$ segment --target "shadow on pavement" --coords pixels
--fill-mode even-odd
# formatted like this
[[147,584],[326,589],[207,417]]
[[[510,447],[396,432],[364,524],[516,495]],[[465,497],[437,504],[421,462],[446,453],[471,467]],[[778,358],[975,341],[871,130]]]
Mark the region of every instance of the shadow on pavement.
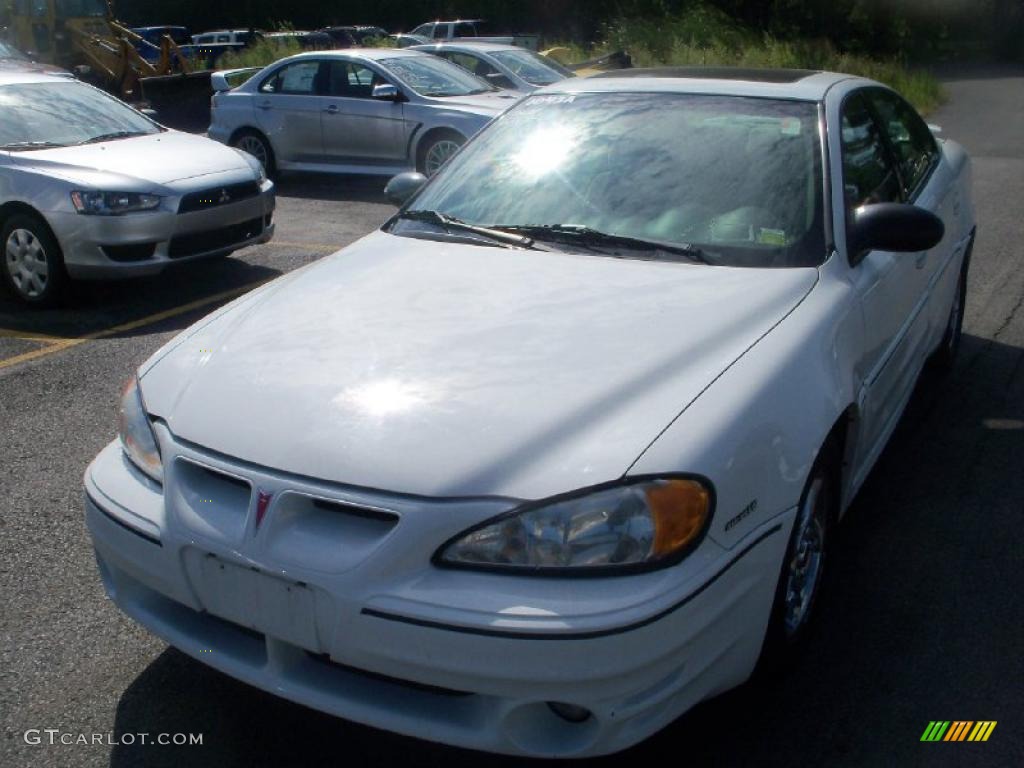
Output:
[[[169,266],[162,274],[151,277],[116,281],[72,282],[63,306],[51,309],[37,309],[20,305],[8,294],[0,290],[0,328],[11,331],[62,337],[77,337],[143,318],[224,292],[233,290],[278,276],[279,270],[250,264],[235,258],[220,258]],[[230,299],[226,298],[220,302],[207,304],[197,310],[169,319],[161,324],[168,330],[185,327],[195,319],[196,313],[205,314]],[[147,326],[116,334],[122,336],[154,333],[154,326]]]
[[[769,674],[701,705],[646,742],[626,752],[591,762],[613,765],[660,764],[668,753],[685,765],[936,765],[919,738],[930,719],[1006,720],[1004,740],[998,727],[989,743],[953,745],[960,765],[1016,765],[1014,725],[1023,713],[1018,688],[1024,669],[1019,649],[1024,603],[1017,588],[1024,537],[1019,513],[1024,507],[1024,473],[1020,472],[1024,435],[1024,349],[965,335],[957,368],[947,377],[926,374],[893,437],[837,532],[819,618],[802,653],[780,674]],[[352,766],[445,766],[514,765],[519,761],[431,744],[352,724],[279,699],[226,677],[172,649],[165,650],[133,682],[118,701],[116,733],[203,732],[203,747],[118,746],[113,752],[111,766],[279,766],[329,764]],[[628,636],[620,636],[628,654]]]
[[334,201],[375,203],[392,205],[384,194],[384,188],[390,177],[386,176],[368,176],[301,173],[283,173],[275,180],[276,192],[279,197]]

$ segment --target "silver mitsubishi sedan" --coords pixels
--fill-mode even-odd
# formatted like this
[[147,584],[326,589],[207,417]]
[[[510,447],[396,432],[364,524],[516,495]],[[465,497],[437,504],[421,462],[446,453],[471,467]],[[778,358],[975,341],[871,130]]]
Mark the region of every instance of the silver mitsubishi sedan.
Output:
[[56,304],[69,279],[102,279],[157,274],[173,262],[223,255],[249,245],[268,241],[273,235],[274,189],[259,163],[250,156],[202,137],[168,130],[112,96],[66,76],[14,71],[0,73],[0,276],[17,298],[32,305]]
[[470,137],[519,100],[521,95],[503,92],[464,69],[436,56],[416,51],[391,49],[351,49],[302,53],[272,64],[236,88],[231,88],[232,70],[213,75],[214,93],[209,137],[254,154],[271,174],[276,170],[391,175],[414,168],[429,176],[436,172]]

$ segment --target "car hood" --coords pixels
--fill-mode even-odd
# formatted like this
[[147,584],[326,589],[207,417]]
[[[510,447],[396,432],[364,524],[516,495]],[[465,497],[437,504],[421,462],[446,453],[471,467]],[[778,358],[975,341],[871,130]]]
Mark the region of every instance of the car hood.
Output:
[[105,175],[117,176],[121,180],[133,180],[142,187],[149,185],[165,185],[188,178],[237,170],[252,175],[252,168],[237,151],[204,137],[172,131],[93,144],[32,151],[17,155],[19,163],[31,166],[47,174],[59,176],[68,180],[96,184]]
[[472,96],[437,98],[430,99],[431,103],[442,107],[446,107],[483,114],[494,117],[515,105],[522,96],[522,94],[503,91],[496,93],[485,93]]
[[258,465],[339,483],[428,496],[497,496],[538,498],[620,477],[662,430],[732,363],[793,309],[817,282],[816,269],[754,270],[508,249],[413,239],[376,232],[346,249],[279,280],[183,333],[142,368],[141,386],[148,410],[180,438]]

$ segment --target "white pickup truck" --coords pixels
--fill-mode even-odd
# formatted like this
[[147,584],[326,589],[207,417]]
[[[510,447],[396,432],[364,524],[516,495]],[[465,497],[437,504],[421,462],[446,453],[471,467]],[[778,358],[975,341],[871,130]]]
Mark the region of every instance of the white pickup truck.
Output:
[[491,35],[486,21],[478,19],[439,21],[424,23],[412,30],[411,34],[421,36],[430,40],[443,41],[462,39],[473,42],[485,42],[509,44],[537,51],[539,43],[539,35],[535,34],[513,33],[502,35]]

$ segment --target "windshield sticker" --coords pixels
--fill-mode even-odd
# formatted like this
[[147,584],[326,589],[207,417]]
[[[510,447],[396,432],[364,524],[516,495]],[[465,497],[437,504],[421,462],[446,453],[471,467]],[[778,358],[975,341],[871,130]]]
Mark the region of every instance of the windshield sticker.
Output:
[[781,122],[781,126],[780,130],[783,135],[792,136],[798,136],[801,132],[801,122],[799,118],[789,117],[791,118],[784,118]]
[[761,228],[756,241],[761,244],[780,246],[786,245],[786,234],[784,230]]
[[575,100],[575,95],[553,95],[537,96],[529,99],[526,103],[527,106],[536,106],[552,104],[572,104]]

